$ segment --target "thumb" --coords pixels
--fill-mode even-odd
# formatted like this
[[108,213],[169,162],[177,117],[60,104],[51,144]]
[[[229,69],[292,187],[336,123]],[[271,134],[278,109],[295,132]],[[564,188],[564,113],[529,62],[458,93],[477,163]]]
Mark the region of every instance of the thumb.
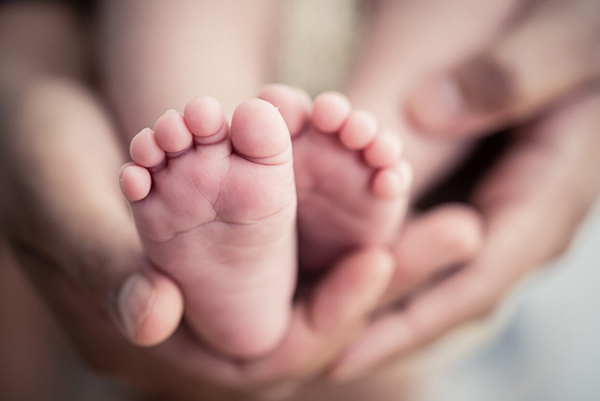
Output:
[[177,328],[183,312],[183,300],[181,292],[175,283],[169,278],[146,265],[146,261],[141,263],[144,267],[130,271],[128,275],[116,289],[112,304],[112,311],[117,323],[130,341],[137,345],[144,346],[150,346],[155,345],[167,339]]
[[83,293],[93,300],[114,319],[130,341],[138,345],[153,345],[165,340],[177,327],[182,314],[183,300],[180,290],[172,280],[155,269],[145,260],[133,221],[120,194],[117,177],[121,158],[119,146],[114,139],[115,131],[92,94],[82,87],[65,80],[46,80],[24,91],[23,100],[17,99],[13,107],[18,110],[11,125],[15,134],[0,136],[0,169],[4,172],[1,180],[0,233],[6,237],[18,260],[42,294],[52,294],[53,300],[70,295],[57,291],[54,283],[68,281],[75,292]]
[[536,4],[527,17],[512,26],[491,44],[449,70],[434,74],[417,86],[409,98],[406,107],[409,118],[420,131],[433,134],[443,134],[455,137],[478,136],[530,118],[544,108],[560,99],[585,83],[600,77],[600,65],[597,58],[598,53],[597,24],[592,16],[600,16],[600,2],[571,2],[547,1]]

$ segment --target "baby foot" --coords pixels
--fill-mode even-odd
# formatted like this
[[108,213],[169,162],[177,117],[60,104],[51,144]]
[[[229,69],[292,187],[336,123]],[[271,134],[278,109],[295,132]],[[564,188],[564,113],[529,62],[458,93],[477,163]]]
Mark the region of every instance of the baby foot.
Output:
[[294,160],[299,207],[298,224],[302,266],[308,269],[328,267],[338,258],[350,249],[361,246],[389,244],[397,235],[406,210],[411,173],[409,165],[401,159],[401,144],[398,135],[389,131],[380,131],[374,117],[362,111],[353,111],[348,100],[340,94],[330,92],[318,96],[315,100],[310,118],[311,122],[310,129],[294,138]]
[[301,267],[307,269],[317,269],[329,266],[338,258],[350,249],[361,246],[389,244],[397,234],[406,210],[408,191],[411,179],[411,168],[401,157],[401,145],[399,136],[389,131],[380,131],[374,118],[368,114],[360,111],[353,111],[348,100],[339,93],[324,93],[316,98],[310,113],[308,96],[299,90],[277,85],[266,87],[260,97],[277,106],[287,124],[293,139],[294,165],[298,198],[299,255]]
[[186,105],[183,116],[172,110],[165,113],[156,123],[154,130],[144,129],[132,140],[130,151],[134,164],[127,165],[122,171],[121,188],[131,207],[147,256],[156,266],[173,277],[181,286],[185,299],[185,317],[193,331],[217,350],[235,357],[255,357],[268,351],[278,343],[287,328],[295,279],[296,260],[295,243],[296,200],[290,135],[281,116],[270,103],[257,99],[243,103],[235,110],[230,128],[218,102],[212,98],[198,97]]

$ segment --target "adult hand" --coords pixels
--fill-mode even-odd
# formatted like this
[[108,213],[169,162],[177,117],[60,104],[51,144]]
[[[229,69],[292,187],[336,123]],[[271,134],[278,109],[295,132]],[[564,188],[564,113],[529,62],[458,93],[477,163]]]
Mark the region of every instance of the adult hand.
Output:
[[497,21],[502,27],[498,33],[492,34],[482,48],[462,60],[452,61],[455,65],[449,69],[436,72],[422,82],[409,97],[407,104],[407,112],[413,123],[421,132],[440,135],[445,138],[471,138],[488,134],[515,124],[526,122],[579,89],[600,79],[600,3],[594,0],[549,0],[534,2],[516,0],[504,21]]
[[[504,25],[499,34],[479,51],[448,71],[436,73],[416,89],[407,100],[407,115],[424,136],[470,139],[512,126],[514,140],[498,162],[475,190],[471,201],[482,212],[485,228],[482,250],[474,260],[462,269],[418,293],[403,309],[393,309],[380,315],[332,370],[332,375],[341,379],[356,376],[385,361],[431,342],[465,322],[487,315],[514,284],[528,272],[564,252],[581,221],[591,207],[600,189],[600,136],[597,128],[600,123],[600,44],[600,3],[586,0],[566,2],[548,1],[530,3],[519,21]],[[407,269],[407,280],[417,285],[425,284],[437,268],[415,274],[413,269]],[[400,282],[406,268],[400,251],[397,256],[399,263],[396,282]],[[407,286],[397,285],[397,292],[389,297],[397,299],[407,295]],[[519,7],[524,7],[526,2],[514,2]]]
[[[360,251],[342,260],[302,298],[294,306],[292,323],[286,338],[276,351],[263,359],[242,363],[216,354],[194,337],[184,324],[178,325],[182,307],[181,296],[176,284],[144,262],[133,221],[118,190],[118,169],[122,162],[116,141],[102,111],[85,90],[63,79],[37,79],[21,88],[20,95],[12,98],[13,112],[5,121],[10,121],[2,138],[2,191],[3,233],[17,259],[55,314],[72,342],[89,365],[99,371],[132,381],[142,388],[163,394],[198,399],[233,397],[241,393],[257,396],[290,391],[316,376],[352,341],[368,319],[389,282],[393,269],[393,259],[386,251],[375,249]],[[151,289],[132,296],[128,283],[134,277],[144,277]],[[131,332],[126,313],[133,312],[136,329]],[[139,344],[153,344],[167,337],[166,341],[156,347],[144,348]]]
[[[561,110],[522,129],[529,133],[520,137],[512,149],[478,189],[474,197],[474,203],[481,211],[485,220],[486,228],[481,252],[472,262],[454,274],[417,295],[405,308],[382,314],[338,363],[331,373],[339,378],[353,377],[393,358],[432,342],[465,322],[485,316],[492,311],[509,289],[528,272],[562,253],[570,242],[579,224],[592,204],[600,189],[599,169],[600,137],[597,132],[600,121],[600,93],[596,92],[572,100]],[[401,282],[404,274],[411,283],[421,284],[428,280],[439,266],[415,274],[413,269],[400,264],[397,282]],[[396,299],[407,294],[405,286],[399,286],[399,291],[393,294]],[[398,260],[404,259],[399,252]]]
[[[28,273],[59,320],[61,326],[88,366],[98,373],[109,375],[134,384],[136,388],[172,399],[224,400],[229,399],[277,399],[287,397],[318,379],[324,370],[357,335],[367,321],[388,282],[393,266],[391,256],[380,250],[367,250],[353,255],[340,262],[311,292],[310,296],[295,305],[290,329],[282,344],[271,354],[263,359],[243,363],[217,355],[202,343],[183,325],[166,341],[155,347],[143,348],[131,344],[114,325],[105,308],[99,305],[88,295],[80,282],[73,282],[56,266],[50,266],[47,261],[19,255]],[[98,269],[106,268],[99,264]]]
[[[14,135],[2,137],[3,171],[2,189],[6,236],[16,257],[59,320],[64,331],[88,365],[100,372],[133,382],[140,388],[174,397],[204,399],[246,396],[255,398],[284,396],[318,380],[331,364],[368,324],[393,274],[393,258],[385,251],[374,249],[360,251],[340,261],[294,305],[292,324],[282,344],[271,354],[262,359],[243,363],[225,358],[214,353],[195,338],[184,324],[177,326],[181,313],[181,299],[176,285],[167,277],[154,270],[144,261],[132,220],[120,195],[115,177],[122,161],[110,128],[97,105],[83,89],[63,80],[37,81],[22,92],[20,111],[14,114]],[[149,299],[135,296],[123,305],[133,304],[139,329],[131,332],[123,318],[122,300],[128,300],[127,279],[133,276],[147,276],[155,289]],[[446,225],[414,222],[405,230],[409,258],[411,238],[453,230],[453,221],[441,219]],[[454,240],[429,253],[431,262],[438,265],[458,256],[445,254],[456,251]],[[159,346],[143,348],[138,345],[157,342],[170,337]]]
[[[123,159],[113,128],[93,95],[80,85],[65,79],[43,78],[45,74],[65,76],[64,71],[42,68],[2,83],[2,110],[0,187],[3,234],[15,256],[58,319],[66,334],[87,363],[95,370],[136,383],[139,387],[164,394],[206,399],[240,395],[275,395],[289,392],[318,377],[356,336],[369,319],[392,275],[392,261],[386,252],[375,249],[361,251],[341,261],[294,306],[293,323],[286,338],[278,349],[266,358],[242,364],[214,354],[189,333],[184,324],[179,326],[182,309],[182,297],[176,284],[145,261],[128,208],[121,196],[116,178]],[[39,29],[25,37],[48,38],[54,29]],[[421,228],[415,222],[405,232],[426,232],[440,225]],[[138,346],[156,344],[168,338],[160,345],[146,349]],[[19,33],[30,24],[16,27]],[[436,251],[429,254],[435,264]],[[65,38],[57,38],[58,48]],[[69,53],[60,60],[71,59]]]

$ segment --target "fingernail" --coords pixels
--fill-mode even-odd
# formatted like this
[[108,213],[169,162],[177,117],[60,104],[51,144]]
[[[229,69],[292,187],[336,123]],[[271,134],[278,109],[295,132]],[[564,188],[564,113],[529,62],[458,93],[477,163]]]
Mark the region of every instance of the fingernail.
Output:
[[131,339],[135,339],[141,325],[149,313],[154,302],[155,296],[155,290],[149,279],[141,273],[135,273],[124,283],[118,302],[119,311],[126,329]]
[[449,74],[442,74],[431,78],[417,88],[410,99],[408,104],[410,116],[419,127],[429,130],[440,130],[445,128],[451,124],[464,113],[466,106],[465,100],[462,92],[456,79]]

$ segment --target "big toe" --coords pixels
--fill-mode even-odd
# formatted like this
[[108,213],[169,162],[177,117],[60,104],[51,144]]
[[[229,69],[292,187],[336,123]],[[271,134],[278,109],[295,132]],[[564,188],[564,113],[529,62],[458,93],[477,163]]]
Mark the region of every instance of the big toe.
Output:
[[252,161],[264,164],[281,164],[291,160],[291,138],[285,122],[280,114],[274,106],[266,101],[258,99],[253,99],[240,104],[236,109],[233,115],[231,125],[231,140],[236,153]]
[[267,101],[277,108],[284,120],[292,137],[299,134],[307,123],[310,110],[312,106],[310,96],[301,89],[295,88],[280,84],[272,84],[264,87],[258,97],[263,100]]

